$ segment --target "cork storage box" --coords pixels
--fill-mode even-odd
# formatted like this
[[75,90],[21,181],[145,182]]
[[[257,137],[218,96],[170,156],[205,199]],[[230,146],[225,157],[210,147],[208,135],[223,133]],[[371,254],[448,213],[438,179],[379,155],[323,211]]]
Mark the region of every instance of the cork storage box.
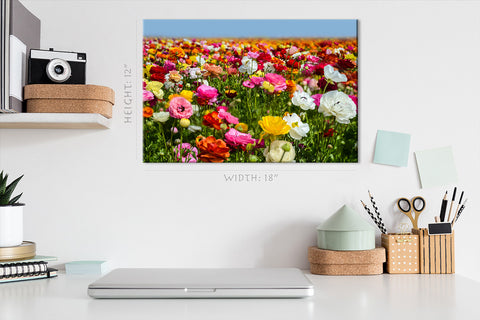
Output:
[[382,245],[386,250],[387,259],[386,268],[386,272],[392,274],[416,274],[420,273],[419,258],[419,236],[412,234],[382,234],[381,239]]
[[113,90],[107,87],[94,85],[77,85],[55,84],[36,84],[32,85],[26,85],[24,89],[24,96],[27,103],[27,113],[98,113],[108,118],[112,118],[112,108],[115,102],[115,95]]
[[420,267],[420,273],[425,274],[450,274],[455,273],[455,256],[454,233],[448,234],[440,234],[430,235],[427,228],[421,228],[419,229],[413,229],[413,233],[419,235]]
[[331,275],[375,275],[383,273],[383,264],[386,260],[385,251],[383,247],[367,250],[342,251],[321,249],[316,247],[308,247],[308,259],[310,263],[310,270],[312,274]]

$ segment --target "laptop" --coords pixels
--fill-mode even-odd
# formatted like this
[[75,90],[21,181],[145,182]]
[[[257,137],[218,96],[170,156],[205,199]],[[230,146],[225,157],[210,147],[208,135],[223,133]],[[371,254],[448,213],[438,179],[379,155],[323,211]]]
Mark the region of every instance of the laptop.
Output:
[[88,295],[95,298],[300,298],[314,295],[314,288],[312,284],[298,268],[256,268],[234,269],[172,269],[122,268],[112,271],[88,286]]

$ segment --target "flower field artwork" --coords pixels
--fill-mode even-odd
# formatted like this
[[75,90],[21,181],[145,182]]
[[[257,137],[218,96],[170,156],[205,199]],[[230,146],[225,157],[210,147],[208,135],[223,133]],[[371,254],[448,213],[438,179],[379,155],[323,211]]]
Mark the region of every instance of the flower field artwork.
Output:
[[144,20],[143,55],[143,159],[145,163],[326,163],[347,163],[358,162],[358,49],[356,20]]

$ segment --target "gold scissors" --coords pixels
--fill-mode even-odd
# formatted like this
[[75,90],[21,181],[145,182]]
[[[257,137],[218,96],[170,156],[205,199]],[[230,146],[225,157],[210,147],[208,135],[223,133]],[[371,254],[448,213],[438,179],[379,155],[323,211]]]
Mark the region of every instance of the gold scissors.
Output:
[[[412,224],[414,229],[418,229],[418,218],[425,208],[426,203],[423,197],[417,196],[410,200],[405,198],[401,198],[397,200],[397,205],[401,212],[407,216],[410,220]],[[414,215],[411,214],[413,210]]]

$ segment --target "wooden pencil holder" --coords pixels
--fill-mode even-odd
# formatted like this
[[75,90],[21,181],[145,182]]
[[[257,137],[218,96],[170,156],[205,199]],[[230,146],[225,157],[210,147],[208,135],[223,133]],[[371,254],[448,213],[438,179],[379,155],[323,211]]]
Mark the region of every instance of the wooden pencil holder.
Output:
[[398,234],[394,233],[392,234],[382,234],[381,241],[383,246],[386,250],[387,255],[386,272],[392,274],[416,274],[420,273],[419,262],[419,236],[411,233],[403,234]]
[[450,274],[455,273],[455,261],[454,238],[454,232],[447,234],[429,235],[428,229],[424,228],[412,229],[413,233],[418,235],[420,245],[419,249],[420,253],[420,273],[425,274]]

